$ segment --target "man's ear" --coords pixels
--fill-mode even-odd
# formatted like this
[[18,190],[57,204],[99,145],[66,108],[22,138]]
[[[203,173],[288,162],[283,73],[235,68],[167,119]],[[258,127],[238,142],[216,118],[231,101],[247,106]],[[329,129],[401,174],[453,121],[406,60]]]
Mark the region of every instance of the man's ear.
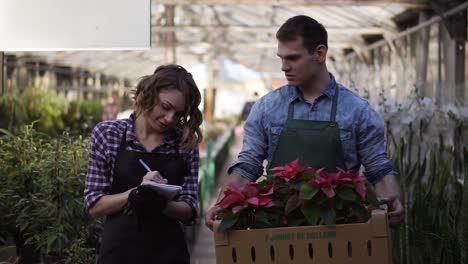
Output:
[[327,52],[328,50],[326,46],[322,44],[321,44],[317,46],[315,50],[315,54],[316,56],[317,62],[324,63],[326,58]]

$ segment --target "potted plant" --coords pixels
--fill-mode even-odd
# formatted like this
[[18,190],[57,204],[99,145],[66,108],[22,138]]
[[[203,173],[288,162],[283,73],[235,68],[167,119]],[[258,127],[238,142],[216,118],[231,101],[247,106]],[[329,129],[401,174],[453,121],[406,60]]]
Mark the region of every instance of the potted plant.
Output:
[[285,165],[271,169],[274,173],[266,176],[261,182],[248,183],[241,189],[230,183],[222,200],[217,204],[219,208],[218,215],[220,219],[215,224],[215,236],[217,263],[242,263],[253,261],[279,263],[292,263],[296,261],[302,262],[314,258],[319,262],[330,260],[338,261],[332,263],[371,263],[377,259],[385,264],[390,261],[389,235],[385,211],[375,211],[371,214],[371,208],[378,208],[380,204],[372,187],[364,177],[337,168],[336,172],[328,172],[324,170],[301,166],[297,159]]

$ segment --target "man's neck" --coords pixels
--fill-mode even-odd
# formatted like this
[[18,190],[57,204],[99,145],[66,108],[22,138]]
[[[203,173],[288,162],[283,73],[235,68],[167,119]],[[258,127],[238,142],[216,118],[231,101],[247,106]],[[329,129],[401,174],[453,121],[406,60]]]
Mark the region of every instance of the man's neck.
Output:
[[329,74],[327,70],[326,69],[318,75],[316,79],[312,80],[310,80],[310,82],[304,84],[299,87],[307,101],[312,102],[318,97],[322,94],[331,81],[330,75]]

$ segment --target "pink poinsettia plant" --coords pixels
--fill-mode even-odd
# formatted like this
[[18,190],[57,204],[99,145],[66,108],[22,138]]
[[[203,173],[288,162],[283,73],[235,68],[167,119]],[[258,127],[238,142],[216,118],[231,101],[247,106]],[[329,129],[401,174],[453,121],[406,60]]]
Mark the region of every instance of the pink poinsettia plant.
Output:
[[232,229],[267,228],[277,227],[328,224],[341,224],[365,222],[370,218],[370,208],[379,208],[379,202],[376,197],[374,189],[367,181],[365,177],[337,168],[336,172],[328,172],[323,168],[316,170],[310,167],[300,165],[299,160],[295,160],[287,164],[271,169],[271,174],[265,176],[265,179],[257,183],[248,183],[241,189],[231,182],[224,193],[223,199],[218,202],[218,217],[222,220],[218,230],[223,231]]

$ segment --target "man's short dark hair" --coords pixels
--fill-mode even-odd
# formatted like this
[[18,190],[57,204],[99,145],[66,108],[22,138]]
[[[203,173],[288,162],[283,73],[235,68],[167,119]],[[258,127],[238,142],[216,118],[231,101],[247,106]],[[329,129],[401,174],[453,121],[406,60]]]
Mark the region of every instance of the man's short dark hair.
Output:
[[304,46],[309,52],[311,54],[313,53],[318,45],[325,45],[328,49],[327,38],[327,32],[323,25],[318,22],[314,19],[308,16],[303,15],[299,15],[290,18],[280,27],[276,34],[277,40],[282,42],[287,41],[291,41],[295,40],[299,37],[302,37]]

